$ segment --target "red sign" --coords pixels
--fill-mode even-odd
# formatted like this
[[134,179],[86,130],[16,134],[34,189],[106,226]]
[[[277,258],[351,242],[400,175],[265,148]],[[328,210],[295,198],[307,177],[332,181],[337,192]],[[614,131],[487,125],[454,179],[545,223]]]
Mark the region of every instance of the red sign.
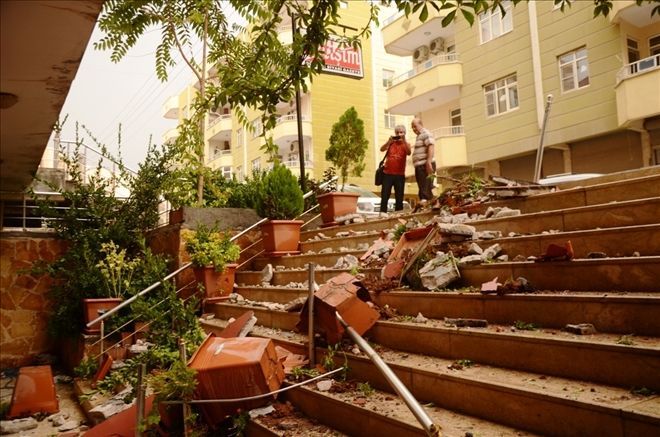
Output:
[[362,60],[361,49],[354,49],[348,45],[340,46],[339,41],[330,39],[321,48],[324,64],[323,71],[330,73],[362,78],[364,75],[362,65]]

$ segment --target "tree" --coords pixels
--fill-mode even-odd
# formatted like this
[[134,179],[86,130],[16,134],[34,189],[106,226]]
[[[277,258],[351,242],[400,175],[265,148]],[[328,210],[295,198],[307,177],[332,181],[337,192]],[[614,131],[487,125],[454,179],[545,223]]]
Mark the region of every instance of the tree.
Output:
[[330,161],[340,172],[342,180],[342,191],[350,171],[352,175],[360,177],[365,167],[364,160],[367,148],[369,143],[365,136],[364,129],[364,123],[359,117],[357,112],[354,107],[350,107],[339,119],[339,121],[333,125],[329,141],[331,146],[326,150],[325,156],[326,160]]

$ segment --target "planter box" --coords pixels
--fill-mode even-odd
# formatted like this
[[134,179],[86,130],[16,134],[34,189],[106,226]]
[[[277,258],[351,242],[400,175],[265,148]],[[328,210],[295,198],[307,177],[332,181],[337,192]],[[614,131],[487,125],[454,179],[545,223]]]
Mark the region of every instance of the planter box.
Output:
[[270,220],[261,225],[262,243],[267,256],[280,256],[288,254],[296,254],[300,253],[299,249],[300,231],[301,227],[304,222],[301,220]]
[[343,216],[349,214],[355,213],[357,209],[357,202],[360,195],[356,193],[340,192],[331,192],[317,196],[317,200],[319,204],[322,220],[324,224],[335,223],[335,217]]
[[199,267],[194,267],[193,269],[197,282],[202,284],[204,286],[206,299],[227,296],[232,293],[235,281],[235,274],[238,264],[226,264],[225,269],[221,272],[216,272],[213,266]]
[[[85,324],[86,324],[92,321],[108,311],[116,307],[122,302],[122,298],[92,298],[90,299],[83,299],[83,308],[85,320]],[[96,334],[100,333],[100,323],[96,323],[90,327],[83,330],[87,334]]]

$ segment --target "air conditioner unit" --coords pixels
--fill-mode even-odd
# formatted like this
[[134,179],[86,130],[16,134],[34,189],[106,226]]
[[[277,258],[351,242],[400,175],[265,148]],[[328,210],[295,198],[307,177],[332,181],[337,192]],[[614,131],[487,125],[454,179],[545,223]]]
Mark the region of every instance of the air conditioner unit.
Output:
[[431,53],[434,54],[434,55],[444,51],[444,39],[442,38],[436,38],[430,42],[429,48]]
[[417,48],[414,52],[413,57],[413,61],[417,63],[423,62],[424,61],[428,59],[429,55],[429,49],[428,47],[424,45]]

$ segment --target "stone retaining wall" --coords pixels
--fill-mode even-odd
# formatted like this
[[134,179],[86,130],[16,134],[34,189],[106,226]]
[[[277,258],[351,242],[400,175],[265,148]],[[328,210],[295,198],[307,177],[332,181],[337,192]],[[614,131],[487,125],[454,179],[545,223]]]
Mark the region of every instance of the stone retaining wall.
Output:
[[47,323],[50,311],[46,295],[52,282],[50,277],[31,274],[28,270],[38,261],[53,261],[63,253],[66,246],[64,242],[44,233],[21,234],[14,236],[4,234],[0,240],[0,369],[31,364],[34,357],[39,354],[53,351],[54,346],[47,334]]

